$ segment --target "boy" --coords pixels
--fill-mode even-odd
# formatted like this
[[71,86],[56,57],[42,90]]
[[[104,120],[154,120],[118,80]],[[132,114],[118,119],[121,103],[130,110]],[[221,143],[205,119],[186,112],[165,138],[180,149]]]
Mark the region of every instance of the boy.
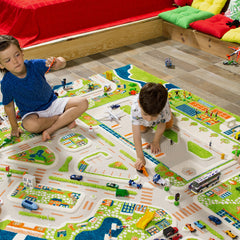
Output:
[[131,113],[132,123],[133,138],[135,146],[137,156],[137,160],[135,164],[136,169],[139,170],[146,164],[142,148],[141,132],[146,132],[149,127],[153,127],[157,125],[157,127],[153,141],[147,145],[147,148],[150,148],[152,153],[155,154],[161,152],[160,145],[160,140],[162,135],[166,128],[172,127],[173,121],[169,103],[168,100],[168,93],[166,89],[163,85],[151,82],[144,85],[141,90],[137,99],[132,105]]
[[57,98],[49,84],[47,82],[44,75],[48,70],[50,66],[52,70],[57,70],[66,67],[66,62],[64,58],[60,57],[55,58],[51,57],[46,60],[41,59],[27,60],[24,61],[24,55],[20,47],[18,40],[11,36],[7,35],[0,35],[0,68],[4,75],[1,84],[1,89],[3,96],[2,102],[11,126],[11,135],[14,136],[19,137],[22,132],[17,123],[14,102],[15,102],[19,110],[22,121],[22,126],[28,131],[34,133],[42,133],[42,140],[45,141],[51,139],[51,135],[57,130],[67,125],[72,129],[75,125],[75,121],[82,113],[86,111],[88,107],[88,103],[87,99],[81,97],[61,98]]

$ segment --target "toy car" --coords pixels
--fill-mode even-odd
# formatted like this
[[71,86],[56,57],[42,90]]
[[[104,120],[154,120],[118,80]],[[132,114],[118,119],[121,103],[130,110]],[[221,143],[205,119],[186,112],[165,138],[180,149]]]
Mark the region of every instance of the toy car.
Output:
[[195,221],[194,223],[198,228],[202,229],[206,228],[206,226],[202,224],[198,221]]
[[177,234],[174,236],[168,239],[171,240],[178,240],[182,238],[183,236],[182,235],[178,233],[179,234]]
[[163,186],[167,185],[166,184],[166,181],[162,178],[161,177],[159,174],[155,174],[153,177],[153,181],[155,184],[159,184]]
[[209,221],[210,221],[217,225],[220,225],[222,222],[219,218],[212,215],[209,215],[208,217]]
[[191,232],[195,232],[197,230],[190,225],[192,224],[185,224],[185,225],[190,231]]
[[78,175],[74,174],[70,176],[70,179],[73,180],[81,181],[83,177],[81,176],[83,175]]
[[129,194],[128,190],[124,189],[121,189],[117,188],[116,191],[116,197],[128,197],[129,195]]
[[225,231],[226,234],[233,239],[237,239],[238,237],[238,236],[233,234],[231,231],[232,230],[229,230]]
[[118,188],[120,186],[114,183],[107,183],[106,186],[109,187],[114,188]]
[[239,63],[234,60],[227,60],[223,61],[223,64],[226,65],[239,65],[237,64]]
[[37,210],[38,209],[38,205],[35,203],[29,200],[25,199],[21,202],[23,203],[21,204],[23,208],[25,208],[31,210]]
[[120,107],[120,105],[118,104],[114,104],[110,106],[112,110],[113,109],[116,109]]
[[169,237],[174,234],[178,232],[178,228],[176,227],[172,227],[170,226],[168,227],[163,230],[163,234],[165,237]]
[[137,188],[140,189],[142,188],[142,184],[138,184],[133,180],[129,180],[129,185]]

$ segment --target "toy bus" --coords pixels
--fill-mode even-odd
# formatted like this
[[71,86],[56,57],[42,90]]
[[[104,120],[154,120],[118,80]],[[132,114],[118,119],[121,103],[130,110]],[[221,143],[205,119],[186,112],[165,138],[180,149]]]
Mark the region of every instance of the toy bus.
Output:
[[216,184],[219,180],[221,173],[218,169],[211,171],[198,178],[192,182],[189,186],[189,190],[196,194],[203,191],[203,189],[207,188]]

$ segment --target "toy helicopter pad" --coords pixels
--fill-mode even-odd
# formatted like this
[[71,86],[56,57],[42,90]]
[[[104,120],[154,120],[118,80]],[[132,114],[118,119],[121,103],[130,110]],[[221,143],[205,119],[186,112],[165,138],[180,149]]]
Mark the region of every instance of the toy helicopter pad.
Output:
[[[157,173],[164,179],[168,179],[173,189],[181,189],[200,176],[213,169],[219,169],[223,170],[236,164],[234,158],[239,152],[239,144],[235,134],[240,131],[240,117],[229,112],[177,86],[162,80],[132,65],[128,65],[123,67],[92,76],[88,79],[79,79],[64,86],[59,85],[54,88],[59,97],[79,95],[88,97],[89,103],[89,108],[77,121],[77,126],[72,129],[63,128],[57,131],[51,140],[43,143],[40,135],[24,132],[20,138],[13,138],[9,141],[5,141],[10,135],[10,129],[8,121],[4,117],[3,108],[0,109],[0,115],[4,120],[0,128],[1,159],[0,172],[0,197],[8,201],[9,206],[14,210],[7,215],[1,215],[0,229],[5,230],[4,234],[11,233],[30,235],[35,238],[64,240],[79,239],[96,239],[100,235],[103,240],[111,235],[113,239],[154,239],[162,236],[163,229],[170,225],[175,224],[172,212],[166,212],[161,205],[163,187],[154,185],[151,180],[153,175]],[[131,106],[141,88],[147,82],[154,82],[163,84],[168,90],[170,104],[174,119],[174,125],[172,129],[165,131],[160,143],[161,149],[160,154],[153,154],[146,147],[153,137],[155,129],[151,129],[141,137],[145,158],[147,162],[146,168],[150,176],[146,178],[133,167],[136,160],[130,116]],[[40,210],[30,213],[21,209],[21,200],[28,197],[39,204]],[[38,189],[24,189],[22,176],[25,172],[36,176]],[[120,189],[127,190],[129,195],[122,198],[116,196],[116,189],[107,187],[106,183],[116,183]],[[143,185],[143,189],[137,189],[128,184],[129,178]],[[137,228],[136,224],[141,219],[148,223],[144,229]],[[79,181],[70,179],[71,175],[82,175],[83,179]],[[6,177],[6,164],[10,167],[11,179]],[[38,218],[43,219],[40,225]],[[27,229],[32,229],[30,234]]]

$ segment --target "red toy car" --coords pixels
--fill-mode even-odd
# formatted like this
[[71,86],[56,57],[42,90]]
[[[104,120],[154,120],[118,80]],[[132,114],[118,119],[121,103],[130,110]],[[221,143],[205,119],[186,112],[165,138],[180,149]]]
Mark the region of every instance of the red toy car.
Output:
[[174,236],[168,239],[171,240],[178,240],[182,238],[183,236],[182,235],[178,233],[179,234],[177,234]]

